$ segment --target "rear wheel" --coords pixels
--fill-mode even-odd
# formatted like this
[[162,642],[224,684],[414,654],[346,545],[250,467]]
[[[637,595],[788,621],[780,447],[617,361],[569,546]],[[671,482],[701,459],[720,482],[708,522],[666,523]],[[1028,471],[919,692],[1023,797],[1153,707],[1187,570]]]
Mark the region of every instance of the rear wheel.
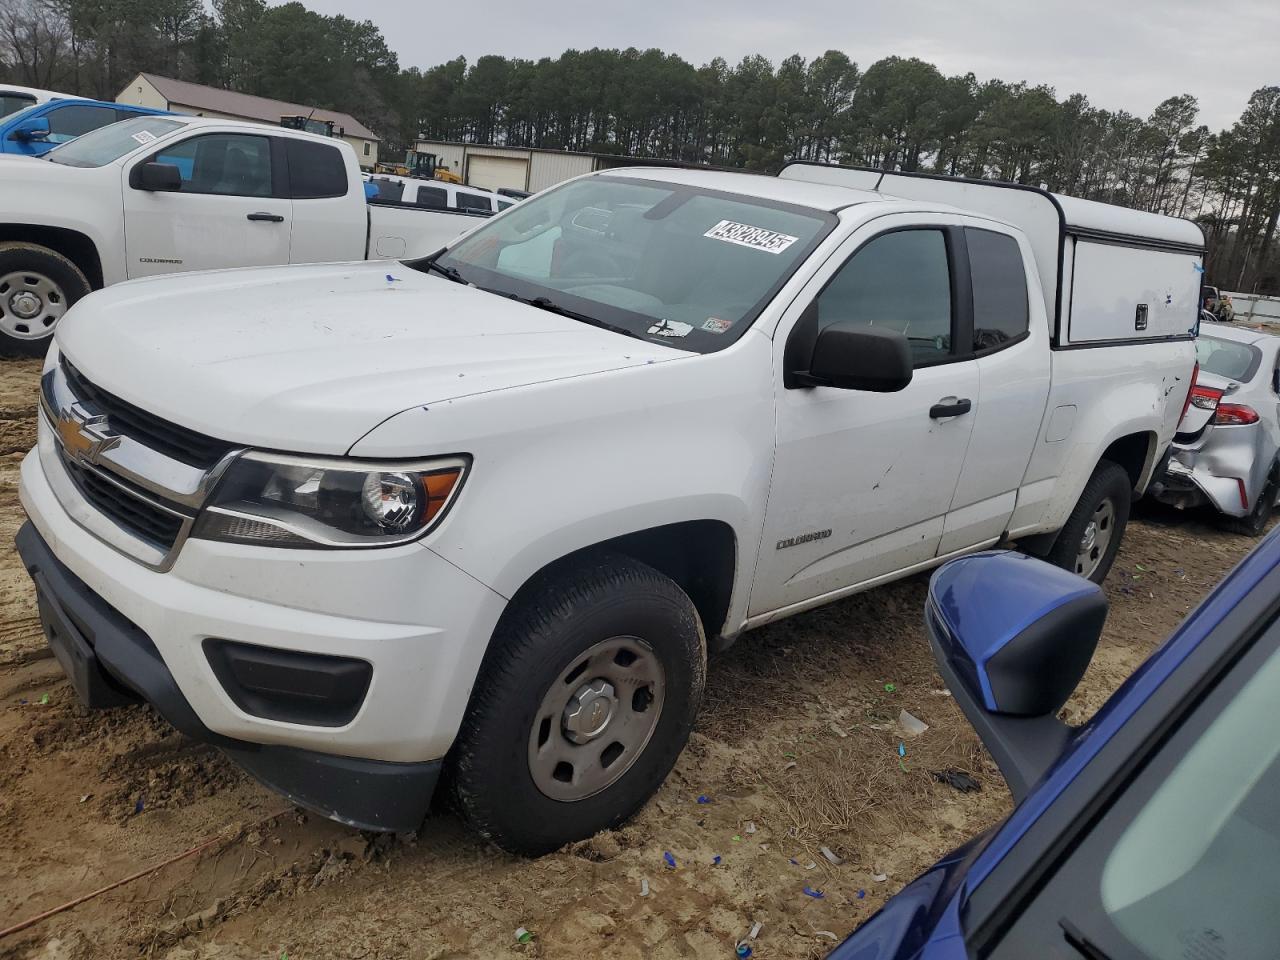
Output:
[[455,798],[463,815],[480,834],[510,852],[535,857],[617,825],[636,813],[664,780],[686,743],[702,696],[707,646],[696,610],[686,594],[672,580],[652,568],[623,556],[599,555],[540,578],[518,597],[498,628],[479,675],[452,759]]
[[1128,473],[1115,463],[1103,460],[1095,470],[1077,504],[1045,559],[1096,583],[1102,583],[1115,559],[1129,516],[1132,497],[1132,487]]
[[37,245],[16,242],[0,244],[0,357],[40,357],[46,352],[56,325],[71,305],[92,291],[88,280],[73,262],[52,250]]
[[1246,536],[1257,537],[1262,535],[1274,511],[1276,501],[1280,488],[1273,473],[1260,493],[1251,512],[1244,517],[1238,518],[1230,517],[1224,519],[1224,525],[1233,532]]

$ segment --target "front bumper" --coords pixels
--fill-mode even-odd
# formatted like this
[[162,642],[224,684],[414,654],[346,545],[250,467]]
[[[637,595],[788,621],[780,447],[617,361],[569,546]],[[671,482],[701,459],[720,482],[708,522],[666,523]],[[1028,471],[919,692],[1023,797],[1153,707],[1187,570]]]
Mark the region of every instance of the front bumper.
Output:
[[266,746],[237,740],[212,732],[192,709],[150,637],[107,604],[55,557],[33,526],[27,522],[16,537],[17,550],[36,587],[40,620],[49,644],[82,701],[91,708],[106,708],[139,701],[150,703],[170,724],[191,738],[217,745],[263,784],[303,806],[359,829],[405,831],[415,829],[425,817],[443,762],[398,763],[336,756],[283,746]]
[[[444,757],[458,731],[481,659],[506,600],[420,543],[375,550],[295,550],[187,540],[169,571],[154,570],[124,555],[73,516],[85,503],[61,503],[45,471],[61,469],[58,459],[36,450],[22,462],[20,495],[33,529],[25,536],[24,561],[33,572],[62,571],[57,583],[45,572],[44,604],[51,616],[59,606],[82,620],[96,609],[109,623],[126,624],[125,637],[146,637],[115,677],[114,693],[148,700],[178,728],[195,737],[219,744],[263,781],[315,809],[326,807],[309,792],[310,771],[322,769],[326,796],[337,797],[354,782],[363,791],[382,776],[376,770],[405,772],[408,765],[432,764]],[[222,641],[289,653],[356,659],[371,666],[367,690],[350,720],[337,727],[294,722],[249,713],[224,686],[207,652],[207,643]],[[87,663],[113,674],[116,641],[89,638]],[[377,818],[349,816],[334,802],[325,814],[375,827]],[[60,657],[74,680],[77,660],[64,652]],[[425,768],[419,771],[408,793],[419,793]]]

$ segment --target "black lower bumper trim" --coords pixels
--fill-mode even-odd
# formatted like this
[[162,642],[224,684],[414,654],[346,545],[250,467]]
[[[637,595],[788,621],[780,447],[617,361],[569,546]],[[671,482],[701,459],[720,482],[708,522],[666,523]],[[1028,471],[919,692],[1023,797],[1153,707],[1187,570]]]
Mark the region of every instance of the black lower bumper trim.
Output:
[[260,782],[306,808],[355,828],[380,831],[416,830],[426,815],[443,762],[399,763],[338,756],[290,747],[249,743],[209,731],[189,704],[150,637],[107,603],[57,559],[31,523],[25,523],[15,537],[16,548],[36,587],[40,614],[47,640],[81,700],[91,708],[107,708],[141,700],[151,704],[169,723],[190,738],[218,746]]

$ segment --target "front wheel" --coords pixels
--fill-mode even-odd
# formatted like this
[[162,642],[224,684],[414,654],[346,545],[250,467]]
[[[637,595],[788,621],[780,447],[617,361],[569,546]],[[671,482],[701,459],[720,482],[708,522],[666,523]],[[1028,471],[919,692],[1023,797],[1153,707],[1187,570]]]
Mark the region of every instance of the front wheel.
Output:
[[706,645],[698,614],[689,598],[672,580],[647,565],[618,555],[599,555],[539,578],[519,595],[499,625],[478,677],[452,759],[455,798],[465,819],[483,836],[511,853],[535,857],[620,824],[638,811],[666,777],[687,742],[701,698],[705,675]]
[[1054,564],[1099,584],[1104,581],[1115,559],[1129,516],[1132,497],[1132,486],[1128,473],[1116,463],[1102,461],[1091,476],[1078,502],[1045,559]]
[[38,245],[19,242],[0,243],[0,357],[38,357],[44,355],[52,338],[55,326],[71,305],[91,292],[90,284],[83,273],[73,262],[52,250]]

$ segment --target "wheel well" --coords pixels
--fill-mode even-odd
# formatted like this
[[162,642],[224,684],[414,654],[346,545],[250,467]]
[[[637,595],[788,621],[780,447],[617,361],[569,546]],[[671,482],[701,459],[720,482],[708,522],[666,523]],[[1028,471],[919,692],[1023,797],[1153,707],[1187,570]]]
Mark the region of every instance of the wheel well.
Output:
[[91,287],[96,290],[103,287],[103,276],[100,258],[95,245],[88,236],[70,229],[42,225],[24,224],[0,224],[0,242],[27,242],[41,245],[55,251],[70,260],[83,272]]
[[698,612],[710,645],[723,633],[733,588],[736,562],[736,540],[732,527],[720,521],[699,520],[671,524],[627,534],[585,547],[555,561],[540,570],[522,586],[516,597],[550,570],[572,563],[591,553],[603,552],[623,554],[654,568],[672,579],[689,596]]
[[1136,492],[1147,467],[1153,434],[1141,433],[1126,436],[1113,441],[1103,453],[1101,459],[1110,461],[1122,467],[1129,476],[1133,488]]

